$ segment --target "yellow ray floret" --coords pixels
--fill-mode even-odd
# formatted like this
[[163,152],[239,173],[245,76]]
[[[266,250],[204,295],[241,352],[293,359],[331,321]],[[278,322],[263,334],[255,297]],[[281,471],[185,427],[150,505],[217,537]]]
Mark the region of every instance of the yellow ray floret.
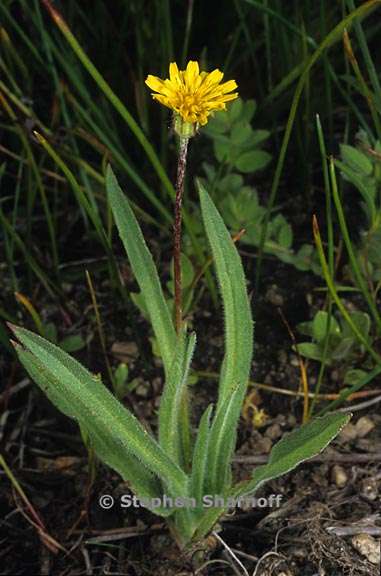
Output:
[[188,123],[206,125],[210,112],[227,109],[225,103],[238,97],[238,92],[233,92],[237,87],[236,81],[232,80],[222,83],[223,74],[220,70],[216,69],[210,73],[200,72],[198,62],[189,60],[185,71],[179,71],[177,63],[171,63],[169,69],[169,79],[164,80],[149,74],[145,82],[153,91],[152,97],[180,115],[184,121]]

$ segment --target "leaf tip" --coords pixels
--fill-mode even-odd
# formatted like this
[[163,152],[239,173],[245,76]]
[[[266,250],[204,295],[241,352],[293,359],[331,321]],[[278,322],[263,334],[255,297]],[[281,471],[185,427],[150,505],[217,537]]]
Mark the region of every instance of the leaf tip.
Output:
[[20,343],[10,338],[10,343],[16,350],[21,348],[21,347]]
[[15,335],[18,327],[14,324],[10,322],[6,322],[6,324],[11,331],[12,331]]
[[108,163],[106,167],[106,183],[109,183],[115,176],[110,163]]
[[316,215],[314,213],[312,218],[313,232],[315,237],[316,237],[320,236],[319,227]]

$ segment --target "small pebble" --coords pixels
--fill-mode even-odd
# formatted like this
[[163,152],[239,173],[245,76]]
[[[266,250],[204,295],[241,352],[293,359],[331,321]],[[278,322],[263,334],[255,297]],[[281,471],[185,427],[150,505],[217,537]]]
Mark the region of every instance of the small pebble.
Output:
[[365,416],[363,416],[356,422],[355,426],[357,434],[357,438],[363,438],[368,434],[375,428],[375,424],[374,423],[369,417]]
[[332,467],[331,478],[338,488],[342,488],[347,484],[348,480],[348,476],[345,470],[342,466],[338,465],[336,465]]
[[275,423],[267,428],[265,434],[265,436],[269,438],[274,441],[282,436],[282,432],[281,428],[279,424]]
[[163,382],[161,377],[155,377],[152,381],[152,386],[153,390],[159,397],[162,390]]
[[342,430],[339,435],[339,440],[344,443],[354,441],[357,437],[357,432],[356,427],[352,423],[348,423]]
[[140,397],[143,398],[147,398],[149,394],[149,383],[143,381],[141,384],[139,384],[135,390],[135,394]]
[[111,353],[114,357],[123,362],[127,362],[127,364],[129,360],[136,359],[139,355],[138,345],[134,342],[120,341],[115,341],[112,345],[111,349]]
[[287,421],[286,415],[281,413],[277,415],[275,419],[276,423],[278,423],[281,427],[286,425]]
[[267,454],[271,451],[272,447],[272,442],[269,438],[262,435],[258,433],[253,435],[250,439],[251,450],[253,454]]
[[380,542],[370,535],[363,533],[354,536],[351,540],[352,545],[361,555],[366,557],[372,564],[378,565],[381,561],[380,554]]
[[273,284],[274,285],[271,285],[267,291],[265,296],[266,300],[275,306],[282,307],[284,304],[284,300],[283,296],[279,293],[279,289],[277,285]]
[[366,478],[362,481],[360,489],[360,493],[366,500],[371,501],[375,501],[378,497],[378,487],[377,480],[374,478],[369,477],[371,478]]

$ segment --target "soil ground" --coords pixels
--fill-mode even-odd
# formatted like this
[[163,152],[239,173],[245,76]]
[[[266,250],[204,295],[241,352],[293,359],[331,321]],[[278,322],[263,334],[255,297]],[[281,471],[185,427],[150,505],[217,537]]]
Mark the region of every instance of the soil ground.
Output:
[[[380,414],[377,404],[362,408],[357,400],[351,424],[321,456],[262,489],[258,496],[282,495],[280,507],[237,509],[221,521],[216,536],[210,538],[204,564],[195,569],[188,557],[182,556],[169,538],[164,524],[147,510],[114,508],[102,511],[98,496],[110,493],[116,500],[129,489],[115,473],[98,463],[90,474],[87,455],[75,424],[57,411],[15,363],[10,363],[6,388],[1,397],[3,405],[2,430],[3,455],[33,508],[26,504],[3,473],[0,489],[1,525],[1,574],[71,576],[107,574],[131,576],[189,574],[212,575],[245,574],[232,554],[237,557],[251,576],[379,575],[379,568],[374,559],[381,532],[380,503],[381,459]],[[260,298],[256,298],[255,353],[253,376],[255,382],[293,393],[300,391],[300,368],[284,319],[292,326],[312,315],[321,297],[315,295],[316,278],[273,260],[266,260]],[[160,367],[153,361],[147,342],[147,325],[133,306],[122,314],[118,306],[108,306],[106,284],[98,289],[103,318],[107,327],[111,361],[128,360],[131,379],[138,378],[136,386],[124,401],[150,429],[155,430],[156,413],[162,384]],[[263,463],[273,444],[301,421],[302,403],[300,396],[284,394],[252,386],[240,426],[235,466],[236,478],[248,477],[253,466]],[[195,371],[218,371],[223,343],[222,324],[205,296],[190,319],[199,335],[198,351],[195,357]],[[87,296],[82,285],[67,285],[72,324],[92,338],[86,352],[78,355],[95,372],[102,370],[102,354],[97,335],[92,333]],[[191,388],[195,422],[205,406],[215,398],[217,381],[200,377]],[[340,387],[340,370],[326,372],[324,392],[336,393]],[[45,310],[45,317],[62,323],[62,312],[52,307]],[[254,410],[265,410],[266,418],[258,428],[253,421]],[[308,369],[310,387],[316,382],[316,367],[310,362]],[[249,279],[254,273],[255,260],[246,258],[245,265]]]

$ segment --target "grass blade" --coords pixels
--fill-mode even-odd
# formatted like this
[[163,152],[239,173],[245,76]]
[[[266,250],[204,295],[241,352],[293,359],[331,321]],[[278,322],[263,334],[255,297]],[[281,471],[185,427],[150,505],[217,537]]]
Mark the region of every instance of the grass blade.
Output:
[[328,289],[340,312],[359,342],[361,343],[375,361],[377,363],[381,363],[381,356],[370,346],[368,342],[352,320],[338,294],[326,260],[323,247],[319,229],[316,217],[313,217],[313,231],[316,245],[323,273]]
[[351,267],[357,283],[367,303],[376,325],[379,333],[381,332],[381,318],[374,301],[369,291],[362,273],[359,266],[349,233],[341,200],[339,195],[336,178],[334,162],[333,158],[330,158],[329,169],[331,181],[331,186],[332,194],[336,209],[339,223],[344,242],[347,250]]
[[135,120],[122,102],[87,56],[61,15],[53,6],[49,0],[42,0],[49,13],[73,50],[83,65],[105,95],[121,116],[143,148],[152,165],[168,193],[170,197],[174,197],[175,193],[172,185],[160,162],[154,149]]
[[256,276],[256,289],[258,289],[263,251],[264,246],[266,239],[270,218],[276,197],[285,160],[286,154],[300,99],[305,85],[308,80],[311,69],[325,51],[342,38],[343,31],[351,26],[352,22],[357,18],[363,18],[368,15],[374,9],[381,5],[381,0],[370,0],[360,6],[341,21],[324,39],[309,59],[302,74],[299,79],[292,102],[275,171],[266,213],[262,227]]

